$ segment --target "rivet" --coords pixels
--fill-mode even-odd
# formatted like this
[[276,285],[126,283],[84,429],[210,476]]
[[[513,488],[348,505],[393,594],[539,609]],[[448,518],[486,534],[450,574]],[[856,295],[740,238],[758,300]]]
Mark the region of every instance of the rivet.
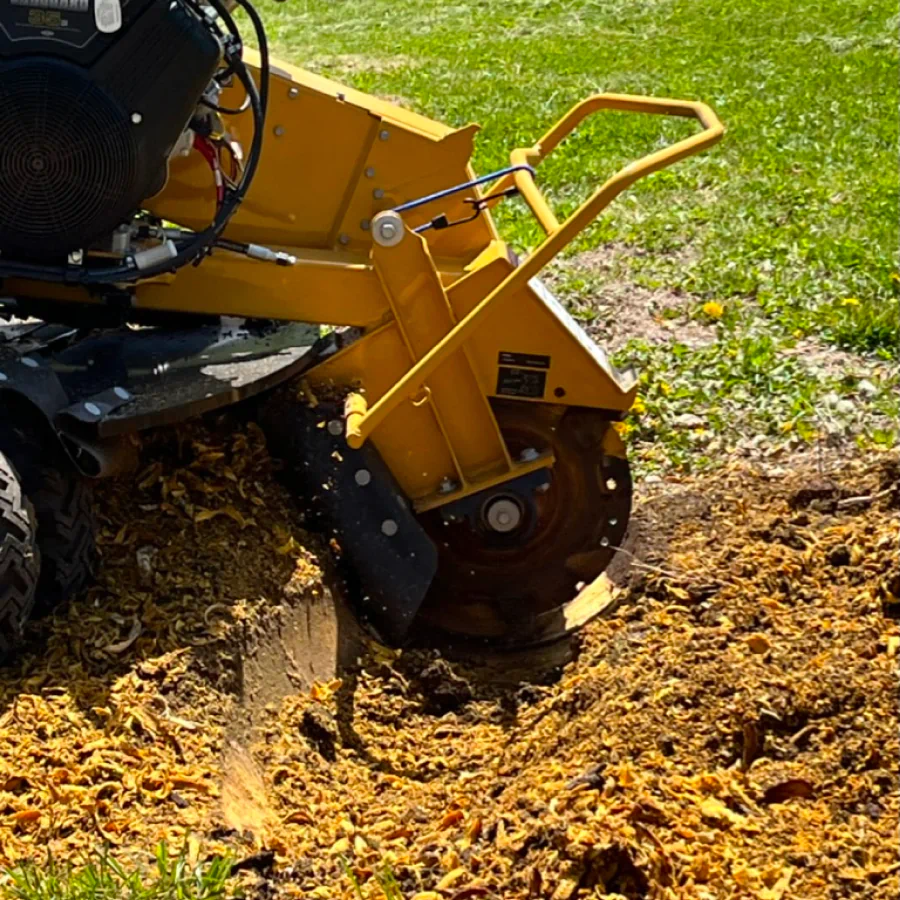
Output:
[[601,540],[600,542],[601,546],[605,547],[609,546],[610,540],[609,542],[609,538],[604,536]]
[[137,125],[141,124],[142,120],[142,114],[138,112],[131,113],[131,120],[133,124]]
[[617,518],[611,518],[607,521],[611,527],[615,527],[616,526],[618,521]]
[[87,402],[83,405],[86,412],[93,416],[98,416],[101,414],[101,410],[99,406],[92,402]]
[[291,99],[296,99],[299,95],[299,88],[295,87],[291,87],[288,92],[288,97]]
[[131,394],[124,388],[116,385],[113,389],[114,394],[121,400],[127,400],[131,399]]
[[361,486],[367,486],[371,481],[371,473],[365,469],[361,469],[356,472],[354,477],[357,484]]
[[349,235],[343,233],[340,234],[338,239],[340,244],[345,245],[349,243],[350,241]]
[[374,199],[382,199],[384,196],[384,190],[380,188],[376,188],[373,192]]
[[335,436],[342,434],[343,430],[343,425],[341,421],[337,419],[333,419],[328,422],[327,427],[328,432]]
[[387,141],[390,136],[390,132],[387,130],[382,130],[379,134],[379,139],[383,141]]
[[360,226],[363,231],[369,231],[371,227],[371,220],[367,219],[363,219],[360,223]]
[[372,167],[370,167],[365,170],[365,176],[368,178],[374,178],[376,174],[376,170]]
[[21,359],[22,364],[30,368],[39,368],[39,363],[31,357],[25,357]]
[[399,529],[399,527],[396,521],[392,519],[387,519],[382,522],[381,530],[383,534],[389,537],[396,535]]
[[341,102],[345,101],[346,97],[344,93],[340,92],[339,91],[336,95],[336,99]]
[[274,136],[279,137],[284,136],[285,130],[283,126],[277,125],[274,129]]
[[539,456],[538,451],[534,448],[525,448],[520,455],[520,461],[525,462],[531,462],[537,460]]

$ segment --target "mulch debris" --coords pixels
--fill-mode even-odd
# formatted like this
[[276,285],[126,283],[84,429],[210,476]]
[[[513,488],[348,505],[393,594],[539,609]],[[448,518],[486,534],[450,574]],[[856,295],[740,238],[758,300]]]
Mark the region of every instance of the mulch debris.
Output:
[[394,650],[367,639],[358,661],[339,678],[267,705],[248,739],[268,810],[256,831],[223,827],[220,795],[230,714],[240,698],[240,661],[234,649],[287,597],[322,590],[317,546],[274,476],[258,431],[195,428],[154,438],[145,471],[102,489],[103,564],[98,585],[36,630],[37,649],[0,679],[0,862],[75,855],[103,840],[125,857],[144,855],[158,839],[190,842],[195,857],[227,852],[246,863],[235,876],[250,897],[556,900],[608,896],[654,900],[817,897],[895,898],[900,892],[898,844],[900,746],[897,669],[900,645],[900,461],[886,454],[853,459],[826,479],[806,463],[777,477],[738,467],[641,489],[636,507],[640,533],[629,589],[612,618],[592,622],[581,634],[576,658],[560,669],[514,685],[496,678],[497,666],[443,658],[436,650]]

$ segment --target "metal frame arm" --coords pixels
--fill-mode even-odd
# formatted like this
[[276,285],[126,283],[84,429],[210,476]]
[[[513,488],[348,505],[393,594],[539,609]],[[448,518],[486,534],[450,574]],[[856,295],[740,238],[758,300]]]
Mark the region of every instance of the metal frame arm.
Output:
[[534,166],[548,155],[587,117],[596,112],[610,109],[623,111],[697,118],[704,131],[629,164],[606,182],[561,225],[527,169],[519,168],[504,177],[494,190],[498,192],[514,183],[547,233],[545,240],[516,268],[404,374],[398,382],[361,416],[354,417],[346,436],[351,447],[360,447],[375,429],[398,404],[419,394],[425,381],[450,355],[461,347],[489,312],[497,311],[501,300],[517,293],[581,232],[624,190],[640,178],[708,148],[722,137],[725,129],[712,110],[704,103],[627,95],[601,94],[587,99],[570,110],[534,147],[514,150],[511,155],[512,167]]

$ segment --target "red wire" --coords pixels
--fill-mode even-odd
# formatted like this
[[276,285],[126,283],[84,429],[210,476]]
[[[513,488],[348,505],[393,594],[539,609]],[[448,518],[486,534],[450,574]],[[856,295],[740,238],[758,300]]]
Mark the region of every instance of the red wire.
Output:
[[221,167],[218,153],[214,145],[206,138],[195,134],[193,143],[193,147],[204,157],[213,173],[216,188],[217,208],[223,203],[225,191]]

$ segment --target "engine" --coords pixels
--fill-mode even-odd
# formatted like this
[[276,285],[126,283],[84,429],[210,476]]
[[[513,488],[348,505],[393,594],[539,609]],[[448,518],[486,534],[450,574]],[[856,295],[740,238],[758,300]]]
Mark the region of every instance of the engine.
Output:
[[223,43],[192,0],[0,0],[0,259],[64,263],[68,255],[108,238],[119,226],[127,225],[145,200],[163,188],[169,160],[222,61]]

